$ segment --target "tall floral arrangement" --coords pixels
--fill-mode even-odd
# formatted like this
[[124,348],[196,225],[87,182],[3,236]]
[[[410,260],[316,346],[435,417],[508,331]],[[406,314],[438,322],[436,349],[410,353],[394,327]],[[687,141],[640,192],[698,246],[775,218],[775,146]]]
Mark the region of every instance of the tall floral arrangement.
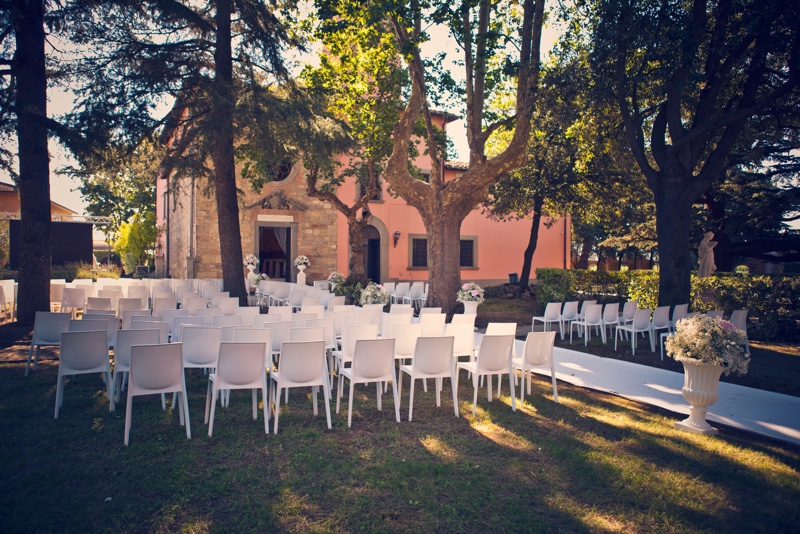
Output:
[[371,282],[361,291],[360,303],[361,305],[378,304],[386,304],[389,300],[389,292],[381,285]]
[[244,258],[243,265],[246,266],[252,266],[255,268],[259,267],[260,261],[254,254],[249,254]]
[[745,349],[745,333],[735,328],[733,324],[720,318],[711,318],[705,315],[699,314],[679,321],[676,326],[676,332],[672,335],[667,337],[666,344],[667,354],[676,359],[689,359],[704,363],[722,366],[725,375],[733,372],[741,375],[747,372],[750,359]]
[[457,302],[471,302],[484,303],[484,290],[478,285],[474,283],[465,283],[457,293]]
[[341,273],[337,272],[332,272],[327,279],[330,285],[331,285],[331,289],[335,289],[338,286],[344,283],[346,279]]
[[298,255],[293,262],[295,267],[304,266],[310,266],[310,262],[307,256],[303,255]]

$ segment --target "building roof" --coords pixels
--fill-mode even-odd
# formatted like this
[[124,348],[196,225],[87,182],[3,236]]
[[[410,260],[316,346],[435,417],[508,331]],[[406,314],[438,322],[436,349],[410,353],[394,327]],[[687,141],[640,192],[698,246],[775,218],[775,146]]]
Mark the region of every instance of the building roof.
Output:
[[[17,185],[0,182],[0,193],[13,193],[17,195],[19,194]],[[55,202],[51,200],[51,207],[56,207],[65,211],[73,215],[77,214],[77,212]]]
[[452,161],[445,161],[445,168],[453,170],[458,170],[465,171],[469,169],[469,163],[461,161],[454,160]]

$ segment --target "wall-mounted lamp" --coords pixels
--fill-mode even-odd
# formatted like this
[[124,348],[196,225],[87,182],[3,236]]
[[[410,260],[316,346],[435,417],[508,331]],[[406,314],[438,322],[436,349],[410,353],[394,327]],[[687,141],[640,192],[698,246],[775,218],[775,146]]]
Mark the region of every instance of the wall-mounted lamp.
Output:
[[393,235],[393,244],[396,249],[396,247],[397,245],[401,235],[401,232],[399,231],[395,231]]

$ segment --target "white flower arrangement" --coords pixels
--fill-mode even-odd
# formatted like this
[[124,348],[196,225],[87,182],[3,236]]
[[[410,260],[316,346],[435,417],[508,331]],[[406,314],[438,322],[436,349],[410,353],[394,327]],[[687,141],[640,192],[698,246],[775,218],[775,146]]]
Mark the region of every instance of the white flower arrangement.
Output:
[[332,272],[327,279],[330,284],[333,288],[340,285],[345,282],[346,278],[341,273],[337,272]]
[[295,259],[293,263],[295,267],[304,266],[310,266],[310,262],[307,256],[303,255],[298,255]]
[[359,301],[362,306],[372,304],[386,304],[389,300],[389,292],[381,285],[371,282],[361,291],[361,296]]
[[465,283],[457,293],[457,302],[476,302],[480,304],[484,302],[484,290],[478,285],[474,283]]
[[248,254],[244,259],[243,264],[245,266],[252,266],[255,268],[259,267],[260,261],[256,256],[252,254]]
[[675,359],[688,359],[723,367],[726,376],[731,372],[741,375],[747,372],[750,359],[745,350],[745,333],[733,327],[733,324],[720,318],[712,318],[701,314],[680,320],[676,326],[676,332],[666,338],[666,349],[668,354]]

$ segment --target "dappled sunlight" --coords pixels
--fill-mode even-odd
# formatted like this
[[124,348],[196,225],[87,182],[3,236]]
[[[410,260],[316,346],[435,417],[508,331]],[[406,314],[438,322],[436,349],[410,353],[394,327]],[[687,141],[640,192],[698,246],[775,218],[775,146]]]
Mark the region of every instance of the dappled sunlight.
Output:
[[648,387],[655,390],[666,393],[677,395],[682,397],[682,393],[680,389],[671,388],[658,384],[649,383],[645,383],[644,386]]
[[563,367],[577,371],[583,372],[589,374],[594,374],[594,372],[587,368],[578,364],[573,363],[569,362],[560,362],[559,365]]
[[447,463],[455,463],[461,456],[454,448],[447,444],[437,437],[429,435],[419,440],[420,444],[435,457]]
[[310,531],[317,523],[317,521],[323,514],[317,505],[311,502],[310,498],[306,495],[300,495],[286,487],[282,487],[279,494],[272,507],[275,517],[285,531]]
[[482,435],[499,445],[508,448],[523,452],[528,452],[533,450],[534,446],[530,441],[494,423],[487,419],[483,419],[472,422],[472,428]]

